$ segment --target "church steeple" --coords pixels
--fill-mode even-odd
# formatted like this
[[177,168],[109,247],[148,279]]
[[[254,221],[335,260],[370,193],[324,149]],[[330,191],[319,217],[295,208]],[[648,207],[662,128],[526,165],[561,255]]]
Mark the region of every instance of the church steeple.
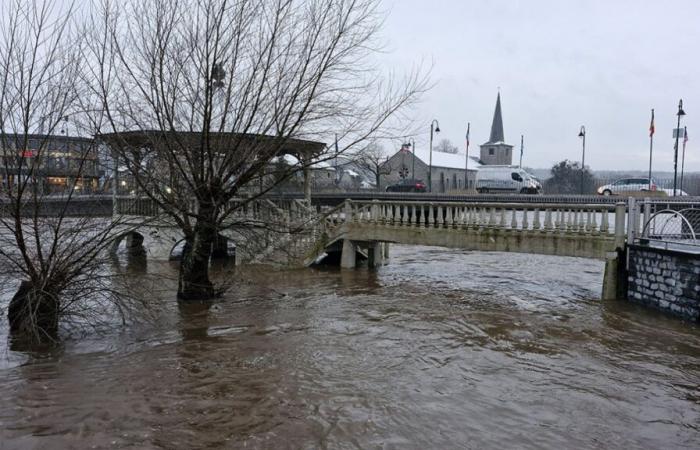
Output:
[[501,107],[500,92],[498,92],[497,99],[490,134],[489,143],[504,142],[504,134],[502,116]]
[[486,165],[512,165],[512,146],[505,143],[500,94],[500,89],[497,98],[489,139],[486,143],[480,146],[480,158],[482,163]]

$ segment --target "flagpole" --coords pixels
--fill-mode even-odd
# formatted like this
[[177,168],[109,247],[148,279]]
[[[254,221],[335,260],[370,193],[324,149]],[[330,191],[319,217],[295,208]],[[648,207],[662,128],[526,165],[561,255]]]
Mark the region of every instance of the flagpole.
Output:
[[681,171],[680,186],[681,196],[683,191],[684,167],[684,162],[685,154],[687,139],[687,127],[684,127],[684,136],[682,152],[682,164]]
[[469,144],[470,128],[470,124],[468,121],[468,126],[466,136],[466,147],[465,166],[464,187],[465,190],[469,189],[468,188],[468,170],[469,148]]
[[653,143],[653,137],[655,129],[654,120],[654,110],[652,107],[651,112],[651,122],[649,132],[650,130],[650,148],[649,171],[649,189],[651,192],[652,186],[652,165]]
[[519,168],[522,169],[522,160],[524,148],[524,135],[521,135],[521,140],[520,157],[520,161]]

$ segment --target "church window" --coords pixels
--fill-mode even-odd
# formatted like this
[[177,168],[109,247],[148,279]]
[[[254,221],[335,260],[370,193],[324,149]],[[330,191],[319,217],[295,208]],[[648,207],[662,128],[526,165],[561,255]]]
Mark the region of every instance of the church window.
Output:
[[488,151],[490,156],[494,155],[495,153],[495,149],[493,148],[489,148],[489,150]]

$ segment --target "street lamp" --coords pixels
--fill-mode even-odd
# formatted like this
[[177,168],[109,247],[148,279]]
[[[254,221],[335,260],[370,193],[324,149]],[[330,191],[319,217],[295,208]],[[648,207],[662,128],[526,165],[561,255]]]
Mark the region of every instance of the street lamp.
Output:
[[439,133],[440,132],[439,123],[436,118],[431,122],[430,129],[430,144],[429,165],[428,182],[429,188],[429,192],[433,193],[432,192],[432,160],[433,140],[433,136],[434,132]]
[[674,177],[673,192],[673,196],[676,196],[677,176],[678,147],[680,131],[680,125],[681,117],[686,115],[683,109],[683,102],[681,98],[679,101],[677,116],[677,127],[675,131],[674,161]]
[[415,143],[415,139],[412,138],[408,140],[408,145],[410,145],[412,149],[412,171],[411,173],[413,182],[415,182],[415,148],[416,144]]
[[580,128],[580,131],[578,135],[579,138],[582,138],[582,158],[581,171],[580,192],[582,196],[584,193],[584,186],[585,164],[585,147],[586,133],[585,126],[582,125]]

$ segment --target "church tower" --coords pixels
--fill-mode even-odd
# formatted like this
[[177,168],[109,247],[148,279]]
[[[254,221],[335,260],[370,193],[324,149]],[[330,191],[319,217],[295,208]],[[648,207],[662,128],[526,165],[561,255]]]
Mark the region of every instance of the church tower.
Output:
[[490,135],[489,141],[480,146],[480,159],[484,165],[512,165],[512,153],[513,146],[505,143],[501,107],[500,91],[497,98]]

